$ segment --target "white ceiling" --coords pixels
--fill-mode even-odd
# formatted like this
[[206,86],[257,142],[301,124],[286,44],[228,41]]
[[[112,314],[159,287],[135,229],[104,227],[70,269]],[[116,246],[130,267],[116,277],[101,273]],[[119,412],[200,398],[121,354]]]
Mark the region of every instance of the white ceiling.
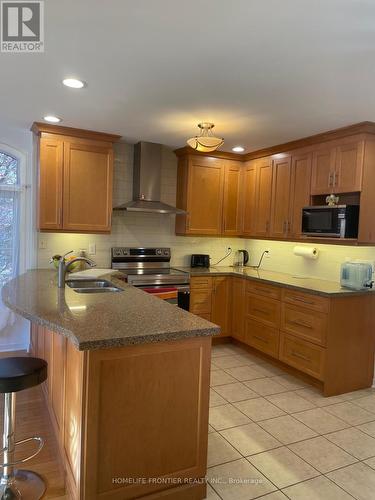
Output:
[[[65,125],[121,134],[126,141],[148,140],[178,147],[184,145],[186,138],[196,134],[198,121],[213,121],[216,125],[215,132],[225,138],[224,151],[239,143],[251,150],[365,120],[375,120],[375,0],[46,0],[45,5],[45,54],[0,54],[0,124],[28,128],[32,122],[52,113],[62,117]],[[63,78],[74,75],[88,82],[88,87],[80,91],[65,88],[60,83]]]

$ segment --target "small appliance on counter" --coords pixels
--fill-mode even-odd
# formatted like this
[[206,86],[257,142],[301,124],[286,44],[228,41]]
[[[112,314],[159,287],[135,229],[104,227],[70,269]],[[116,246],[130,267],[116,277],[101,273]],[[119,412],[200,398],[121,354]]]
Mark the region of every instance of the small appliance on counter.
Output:
[[340,281],[341,286],[347,288],[358,290],[372,288],[373,284],[372,275],[373,271],[371,263],[355,262],[349,262],[351,261],[343,263],[341,266]]
[[235,254],[233,264],[234,267],[242,267],[248,263],[249,259],[249,254],[247,250],[244,250],[242,249],[235,252]]
[[210,266],[210,256],[206,254],[192,254],[191,257],[191,267],[193,268],[198,267],[209,268]]

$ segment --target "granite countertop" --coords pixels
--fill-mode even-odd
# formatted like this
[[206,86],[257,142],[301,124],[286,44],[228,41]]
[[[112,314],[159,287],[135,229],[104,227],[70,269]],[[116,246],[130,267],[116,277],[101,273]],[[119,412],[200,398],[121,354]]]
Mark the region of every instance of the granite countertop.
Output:
[[[4,302],[10,309],[33,322],[44,326],[67,337],[80,350],[89,350],[147,343],[175,340],[192,337],[217,335],[221,330],[218,326],[131,286],[116,278],[116,272],[101,277],[109,280],[122,289],[122,292],[85,294],[78,293],[67,286],[63,289],[57,288],[57,272],[49,270],[32,270],[10,281],[3,287],[2,296]],[[74,273],[68,277],[73,278]]]
[[259,269],[257,270],[249,267],[237,268],[230,266],[221,266],[213,267],[207,268],[196,268],[178,267],[178,269],[189,272],[191,276],[206,276],[225,275],[236,276],[259,281],[270,284],[298,290],[324,296],[333,297],[374,293],[375,289],[354,290],[341,287],[340,283],[331,281],[314,278],[296,276],[289,274]]

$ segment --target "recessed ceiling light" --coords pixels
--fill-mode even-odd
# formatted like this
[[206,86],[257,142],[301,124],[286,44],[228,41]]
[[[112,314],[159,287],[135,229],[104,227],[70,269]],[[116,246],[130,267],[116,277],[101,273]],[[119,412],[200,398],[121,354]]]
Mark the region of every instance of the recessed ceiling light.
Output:
[[245,151],[245,148],[241,146],[236,146],[232,148],[232,151],[235,152],[240,153]]
[[44,120],[51,123],[58,123],[62,121],[61,118],[58,117],[53,115],[46,115],[48,116],[44,116]]
[[85,82],[78,79],[72,78],[67,78],[62,81],[62,82],[64,85],[71,88],[80,89],[86,86],[86,84]]

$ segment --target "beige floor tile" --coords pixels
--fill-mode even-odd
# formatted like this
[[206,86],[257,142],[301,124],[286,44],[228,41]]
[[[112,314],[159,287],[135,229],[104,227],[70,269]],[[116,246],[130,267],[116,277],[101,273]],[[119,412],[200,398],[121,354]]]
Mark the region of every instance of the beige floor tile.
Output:
[[370,422],[357,426],[358,429],[375,438],[375,421],[371,422]]
[[358,399],[352,400],[353,404],[355,404],[373,413],[375,413],[375,395],[369,395],[371,396],[367,396]]
[[356,459],[322,436],[320,436],[315,438],[293,444],[289,446],[291,450],[323,474],[356,462]]
[[323,396],[322,392],[316,388],[312,387],[307,387],[309,388],[300,389],[296,391],[297,394],[303,397],[314,404],[315,406],[322,407],[345,401],[341,396],[327,397]]
[[358,500],[374,500],[375,484],[375,470],[363,463],[357,463],[335,471],[328,474],[329,478]]
[[227,373],[239,381],[246,381],[260,378],[264,378],[264,375],[257,370],[257,365],[251,365],[247,366],[243,366],[234,368],[230,368],[225,370],[226,372]]
[[348,428],[349,424],[340,419],[321,408],[314,408],[306,411],[293,414],[293,417],[297,419],[301,422],[305,424],[312,429],[320,434],[324,434],[337,431],[343,429]]
[[212,372],[220,369],[211,362],[210,371]]
[[238,381],[225,372],[220,369],[215,371],[211,372],[211,379],[210,384],[213,388],[214,387],[218,385],[222,385],[237,382]]
[[208,435],[208,467],[214,466],[235,460],[241,458],[241,456],[219,433],[213,433]]
[[369,459],[364,461],[365,463],[374,469],[375,469],[375,457]]
[[285,392],[289,391],[284,386],[270,378],[260,378],[262,379],[257,379],[245,382],[244,383],[246,386],[253,390],[261,396],[265,396]]
[[283,488],[314,477],[320,474],[312,467],[286,447],[282,447],[266,452],[258,454],[248,458],[249,461],[279,488]]
[[308,385],[301,380],[293,376],[286,374],[288,375],[283,375],[272,377],[272,381],[273,380],[279,383],[284,386],[287,390],[295,390],[308,387]]
[[315,432],[302,423],[296,420],[290,415],[283,416],[259,422],[259,425],[277,439],[284,444],[288,444],[317,436],[316,432]]
[[260,396],[257,393],[253,391],[241,382],[236,382],[238,383],[223,385],[224,386],[219,386],[215,389],[226,401],[231,402],[236,402],[253,398]]
[[287,488],[283,490],[290,500],[351,500],[354,499],[339,487],[324,476],[317,477]]
[[249,365],[250,363],[246,361],[243,357],[239,356],[232,355],[228,356],[221,356],[213,359],[212,364],[219,368],[223,369],[242,366]]
[[308,401],[294,392],[287,392],[268,396],[267,395],[266,399],[288,413],[292,413],[306,410],[314,408],[314,404]]
[[256,369],[266,377],[271,377],[275,376],[284,375],[285,373],[284,371],[280,369],[269,363],[263,363],[261,364],[257,364]]
[[287,500],[287,496],[285,495],[280,491],[277,491],[266,495],[259,498],[259,500]]
[[358,459],[363,460],[375,456],[375,439],[357,429],[358,428],[353,428],[346,429],[326,435],[325,437],[335,444],[339,446]]
[[252,353],[243,350],[241,354],[237,354],[249,363],[254,364],[262,364],[264,363],[264,359]]
[[226,404],[218,407],[210,408],[209,415],[209,423],[213,428],[217,430],[221,430],[245,424],[250,423],[249,418],[236,408],[230,404]]
[[222,356],[234,355],[239,353],[239,349],[235,347],[230,344],[223,344],[221,345],[213,346],[212,349],[211,353],[211,357],[214,358]]
[[365,388],[367,389],[363,389],[343,394],[339,396],[341,398],[347,401],[356,399],[375,394],[375,388]]
[[281,443],[255,423],[251,423],[249,424],[221,431],[221,435],[235,447],[243,456],[247,456],[269,450],[281,446]]
[[235,461],[208,469],[207,476],[208,480],[223,500],[250,500],[266,494],[276,490],[275,486],[256,469],[245,459]]
[[216,432],[214,428],[209,425],[208,428],[208,433]]
[[245,401],[239,402],[234,404],[237,408],[251,418],[252,420],[257,421],[263,420],[279,416],[286,414],[277,407],[265,399],[263,398],[255,398]]
[[218,406],[227,404],[227,401],[216,392],[212,389],[210,389],[210,397],[209,406],[212,407]]
[[207,485],[207,489],[206,500],[220,500],[220,498],[216,493],[212,487],[208,484]]
[[347,402],[340,403],[333,405],[325,407],[325,410],[334,415],[340,418],[346,422],[352,425],[360,425],[360,424],[375,420],[375,415],[372,413],[352,403],[353,402],[345,401]]

